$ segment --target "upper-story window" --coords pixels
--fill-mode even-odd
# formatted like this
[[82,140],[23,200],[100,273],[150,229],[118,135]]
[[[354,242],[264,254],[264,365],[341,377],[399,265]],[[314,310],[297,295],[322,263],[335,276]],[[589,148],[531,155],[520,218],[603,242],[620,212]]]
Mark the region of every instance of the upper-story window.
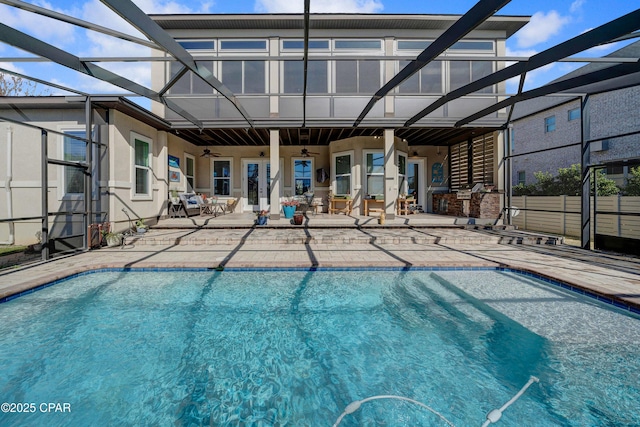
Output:
[[[433,61],[425,66],[412,76],[399,85],[398,91],[401,93],[442,93],[442,61]],[[400,69],[403,69],[411,61],[405,60],[399,62]]]
[[546,133],[550,132],[555,131],[556,127],[556,120],[555,116],[551,116],[544,119],[545,127],[545,131]]
[[178,43],[185,49],[192,51],[201,51],[206,50],[211,51],[215,50],[215,40],[178,40]]
[[266,92],[266,66],[265,61],[238,61],[226,60],[221,62],[221,80],[224,85],[228,87],[231,92],[238,94],[253,94]]
[[242,51],[247,50],[262,51],[266,51],[267,47],[266,40],[221,40],[219,43],[221,51],[229,51],[238,50]]
[[[309,60],[307,66],[307,93],[312,94],[324,94],[328,93],[328,61],[319,61]],[[303,61],[283,61],[283,93],[291,94],[294,93],[302,93],[304,85],[304,66]]]
[[381,40],[334,40],[334,48],[337,50],[343,50],[341,49],[350,50],[379,50],[382,48],[382,44]]
[[494,46],[492,41],[460,41],[453,44],[448,50],[474,50],[493,51]]
[[[174,95],[179,94],[213,94],[213,87],[210,85],[201,78],[192,72],[190,71],[181,76],[172,86],[169,93]],[[183,65],[179,62],[175,61],[170,64],[170,76],[172,78],[183,69]],[[199,66],[206,68],[209,72],[213,74],[213,61],[198,61]]]
[[433,41],[419,40],[399,40],[397,43],[397,50],[416,50],[421,51],[427,48]]
[[344,60],[335,62],[336,76],[335,74],[336,93],[373,93],[381,87],[380,62],[371,60]]
[[266,61],[262,60],[233,60],[234,52],[252,55],[252,54],[263,54],[267,52],[267,40],[257,40],[243,39],[241,40],[219,40],[219,50],[221,55],[220,62],[220,79],[225,86],[232,92],[236,94],[262,94],[266,93]]
[[[282,50],[304,50],[304,40],[282,40]],[[309,50],[329,50],[329,40],[309,40],[308,47]]]
[[[172,86],[169,90],[169,93],[174,95],[178,94],[213,94],[213,88],[202,79],[192,72],[188,71],[179,78]],[[184,48],[190,51],[197,59],[197,55],[210,54],[215,52],[216,44],[215,40],[199,40],[178,40],[177,42]],[[171,79],[185,67],[178,61],[172,61],[169,67],[169,74]],[[198,61],[199,66],[205,67],[209,72],[213,74],[213,61]]]
[[568,121],[571,121],[576,120],[580,118],[580,108],[575,108],[568,111]]
[[[491,61],[449,61],[450,75],[450,90],[454,90],[466,85],[481,78],[491,74],[493,71],[493,66]],[[476,92],[485,93],[489,93],[493,92],[493,87],[489,86]]]

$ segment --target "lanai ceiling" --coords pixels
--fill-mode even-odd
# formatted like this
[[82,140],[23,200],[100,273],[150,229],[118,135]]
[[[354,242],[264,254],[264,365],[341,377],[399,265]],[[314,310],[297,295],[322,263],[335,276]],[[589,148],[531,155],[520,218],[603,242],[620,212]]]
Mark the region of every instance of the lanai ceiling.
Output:
[[[480,119],[501,109],[509,110],[517,102],[535,97],[562,94],[584,95],[640,84],[640,57],[601,60],[605,66],[528,91],[523,91],[524,79],[528,72],[558,61],[585,62],[598,62],[599,58],[575,58],[577,54],[596,46],[619,40],[640,37],[640,9],[584,33],[528,58],[493,58],[498,60],[515,62],[509,66],[446,94],[403,123],[381,121],[373,126],[367,116],[375,104],[402,82],[414,74],[475,28],[490,28],[496,22],[492,15],[511,0],[481,0],[466,13],[453,21],[432,16],[423,25],[440,26],[443,33],[403,69],[380,88],[352,124],[329,124],[325,126],[307,122],[305,114],[301,123],[285,125],[256,123],[233,93],[203,67],[162,28],[163,21],[172,21],[172,25],[192,25],[193,21],[180,16],[148,16],[129,0],[100,0],[141,32],[147,39],[137,38],[18,0],[0,0],[1,3],[118,38],[166,52],[182,64],[183,70],[195,73],[232,104],[245,121],[241,126],[207,126],[165,96],[166,90],[158,92],[134,82],[133,78],[110,71],[98,65],[104,58],[80,58],[0,22],[0,41],[26,51],[45,61],[49,61],[122,88],[128,93],[119,96],[141,96],[164,104],[183,118],[179,122],[166,121],[167,130],[174,132],[194,144],[204,146],[229,145],[268,145],[270,128],[280,127],[281,145],[322,145],[334,140],[361,135],[378,136],[383,128],[393,128],[398,137],[408,140],[410,145],[445,145],[464,141],[474,136],[507,127],[511,115],[502,123],[478,125]],[[419,120],[441,106],[486,87],[520,77],[519,92],[498,103],[459,120],[451,126],[427,126]],[[329,15],[310,15],[309,10],[310,0],[305,0],[305,13],[289,15],[262,15],[254,21],[267,25],[287,25],[301,29],[305,41],[304,62],[308,60],[307,49],[310,29],[323,27],[328,19],[341,20],[345,26],[352,26],[356,16],[347,14]],[[65,87],[1,67],[1,62],[19,62],[21,58],[0,58],[0,72],[19,76],[85,97],[100,97],[101,93],[86,93],[73,88]],[[381,15],[376,18],[381,26],[402,23],[411,27],[420,24],[415,18],[404,21],[402,16]],[[211,22],[218,26],[232,24],[233,20],[219,19]],[[523,25],[521,19],[507,32],[513,33]],[[301,94],[306,111],[306,75],[305,71],[305,91]],[[150,58],[139,57],[126,60],[145,62]]]

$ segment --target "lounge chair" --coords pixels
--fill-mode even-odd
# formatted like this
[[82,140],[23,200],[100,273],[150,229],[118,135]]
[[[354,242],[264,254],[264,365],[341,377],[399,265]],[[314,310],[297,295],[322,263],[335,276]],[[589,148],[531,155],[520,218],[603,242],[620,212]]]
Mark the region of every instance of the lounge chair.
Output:
[[197,195],[194,193],[183,193],[178,196],[184,208],[187,217],[200,215],[201,211],[201,207],[205,204],[202,196]]

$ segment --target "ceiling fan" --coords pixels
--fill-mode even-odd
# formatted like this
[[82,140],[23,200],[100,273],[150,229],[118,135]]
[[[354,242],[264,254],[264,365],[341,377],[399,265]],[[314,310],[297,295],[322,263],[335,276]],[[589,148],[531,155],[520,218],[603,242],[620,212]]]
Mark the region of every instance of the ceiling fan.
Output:
[[301,156],[304,157],[308,157],[311,155],[318,155],[319,153],[307,151],[309,150],[305,147],[301,150]]
[[203,154],[201,154],[201,157],[209,158],[214,157],[218,157],[222,154],[218,153],[212,153],[209,148],[205,148],[203,151]]

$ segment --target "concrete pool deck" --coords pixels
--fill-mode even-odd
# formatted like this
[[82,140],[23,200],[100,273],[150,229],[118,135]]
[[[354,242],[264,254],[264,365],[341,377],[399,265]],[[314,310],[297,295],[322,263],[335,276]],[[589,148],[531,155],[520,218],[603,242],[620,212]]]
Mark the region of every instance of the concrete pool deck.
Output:
[[139,268],[184,267],[210,268],[245,267],[403,267],[506,267],[526,271],[557,280],[614,301],[620,301],[640,312],[640,259],[616,254],[584,250],[563,244],[542,235],[514,231],[452,228],[406,228],[402,229],[282,228],[239,228],[235,229],[153,229],[139,237],[130,238],[124,248],[103,248],[22,267],[0,271],[0,300],[76,273],[103,268]]

